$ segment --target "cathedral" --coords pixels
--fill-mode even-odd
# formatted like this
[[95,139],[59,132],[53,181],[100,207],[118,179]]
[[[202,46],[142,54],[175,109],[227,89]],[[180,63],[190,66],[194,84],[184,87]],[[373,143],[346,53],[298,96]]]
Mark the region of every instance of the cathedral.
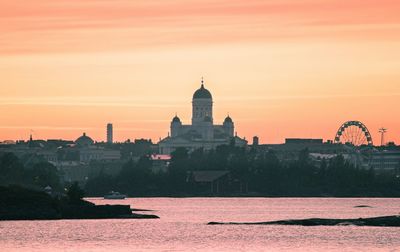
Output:
[[182,147],[190,151],[201,148],[205,150],[209,150],[221,145],[236,144],[234,145],[243,147],[247,145],[247,141],[234,135],[234,124],[232,119],[228,115],[225,119],[222,125],[214,125],[213,118],[213,101],[211,93],[204,87],[204,83],[202,79],[200,88],[194,92],[192,102],[192,125],[184,125],[178,116],[176,116],[172,119],[169,136],[165,138],[158,143],[159,147],[159,152],[162,154],[169,154],[177,148]]

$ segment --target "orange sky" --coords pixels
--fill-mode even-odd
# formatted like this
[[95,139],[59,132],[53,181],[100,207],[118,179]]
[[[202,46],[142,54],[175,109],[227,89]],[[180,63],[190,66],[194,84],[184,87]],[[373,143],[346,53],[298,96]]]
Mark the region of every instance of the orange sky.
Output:
[[151,138],[155,141],[167,135],[171,118],[177,113],[186,124],[190,122],[192,93],[199,87],[201,75],[214,98],[214,123],[221,123],[228,112],[233,119],[239,135],[248,139],[257,134],[263,143],[282,143],[285,137],[306,137],[332,139],[341,123],[348,120],[359,120],[365,123],[373,135],[375,143],[379,143],[378,127],[388,127],[387,140],[400,143],[399,97],[400,91],[400,0],[351,0],[341,1],[323,0],[245,0],[200,0],[159,0],[153,1],[107,0],[0,0],[0,140],[13,139],[27,139],[32,131],[34,138],[56,138],[75,139],[85,131],[97,141],[105,140],[105,123],[113,122],[115,139],[121,141],[138,138]]

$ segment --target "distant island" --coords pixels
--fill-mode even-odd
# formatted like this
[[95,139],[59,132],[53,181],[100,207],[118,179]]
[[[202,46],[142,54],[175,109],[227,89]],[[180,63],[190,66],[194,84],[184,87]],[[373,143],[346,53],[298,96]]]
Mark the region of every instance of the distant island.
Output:
[[276,221],[260,222],[209,222],[208,225],[289,225],[312,226],[366,226],[389,227],[400,227],[400,215],[395,216],[384,216],[365,218],[341,219],[312,218],[308,219],[281,220]]
[[82,199],[83,195],[77,184],[73,184],[66,195],[53,197],[45,192],[24,188],[17,186],[7,186],[9,187],[0,186],[0,220],[46,220],[69,219],[95,219],[118,218],[145,219],[149,219],[160,218],[154,215],[132,213],[132,210],[129,205],[96,205]]

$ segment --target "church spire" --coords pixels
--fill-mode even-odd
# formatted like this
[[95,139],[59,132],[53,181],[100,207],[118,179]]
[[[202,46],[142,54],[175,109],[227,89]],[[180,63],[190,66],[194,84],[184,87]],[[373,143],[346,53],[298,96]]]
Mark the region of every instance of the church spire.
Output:
[[201,77],[201,88],[204,88],[204,79],[205,78]]

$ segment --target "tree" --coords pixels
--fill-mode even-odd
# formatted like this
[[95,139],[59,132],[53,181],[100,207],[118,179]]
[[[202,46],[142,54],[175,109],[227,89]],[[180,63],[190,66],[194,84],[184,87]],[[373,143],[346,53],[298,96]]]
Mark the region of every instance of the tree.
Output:
[[188,169],[191,169],[192,167],[191,163],[188,158],[188,151],[184,148],[178,148],[173,152],[171,154],[171,162],[168,171],[167,175],[167,179],[169,187],[169,191],[175,193],[180,193],[185,190],[187,173]]
[[101,170],[100,173],[95,176],[90,176],[85,186],[85,191],[90,195],[98,196],[102,196],[112,190],[115,190],[115,183],[116,179],[106,174]]
[[80,187],[78,183],[79,182],[75,182],[68,188],[67,195],[70,203],[76,204],[77,203],[81,203],[85,193]]
[[24,167],[23,165],[20,161],[17,156],[16,156],[12,153],[5,153],[0,159],[0,184],[11,184],[16,183],[14,184],[24,183],[26,179],[24,175]]
[[41,162],[34,165],[31,171],[27,171],[27,173],[31,177],[33,184],[42,187],[50,186],[54,189],[59,189],[60,187],[60,181],[59,174],[56,167],[53,165],[47,162]]
[[178,148],[171,153],[171,160],[174,161],[187,159],[189,155],[188,154],[188,150],[186,148],[180,147]]

